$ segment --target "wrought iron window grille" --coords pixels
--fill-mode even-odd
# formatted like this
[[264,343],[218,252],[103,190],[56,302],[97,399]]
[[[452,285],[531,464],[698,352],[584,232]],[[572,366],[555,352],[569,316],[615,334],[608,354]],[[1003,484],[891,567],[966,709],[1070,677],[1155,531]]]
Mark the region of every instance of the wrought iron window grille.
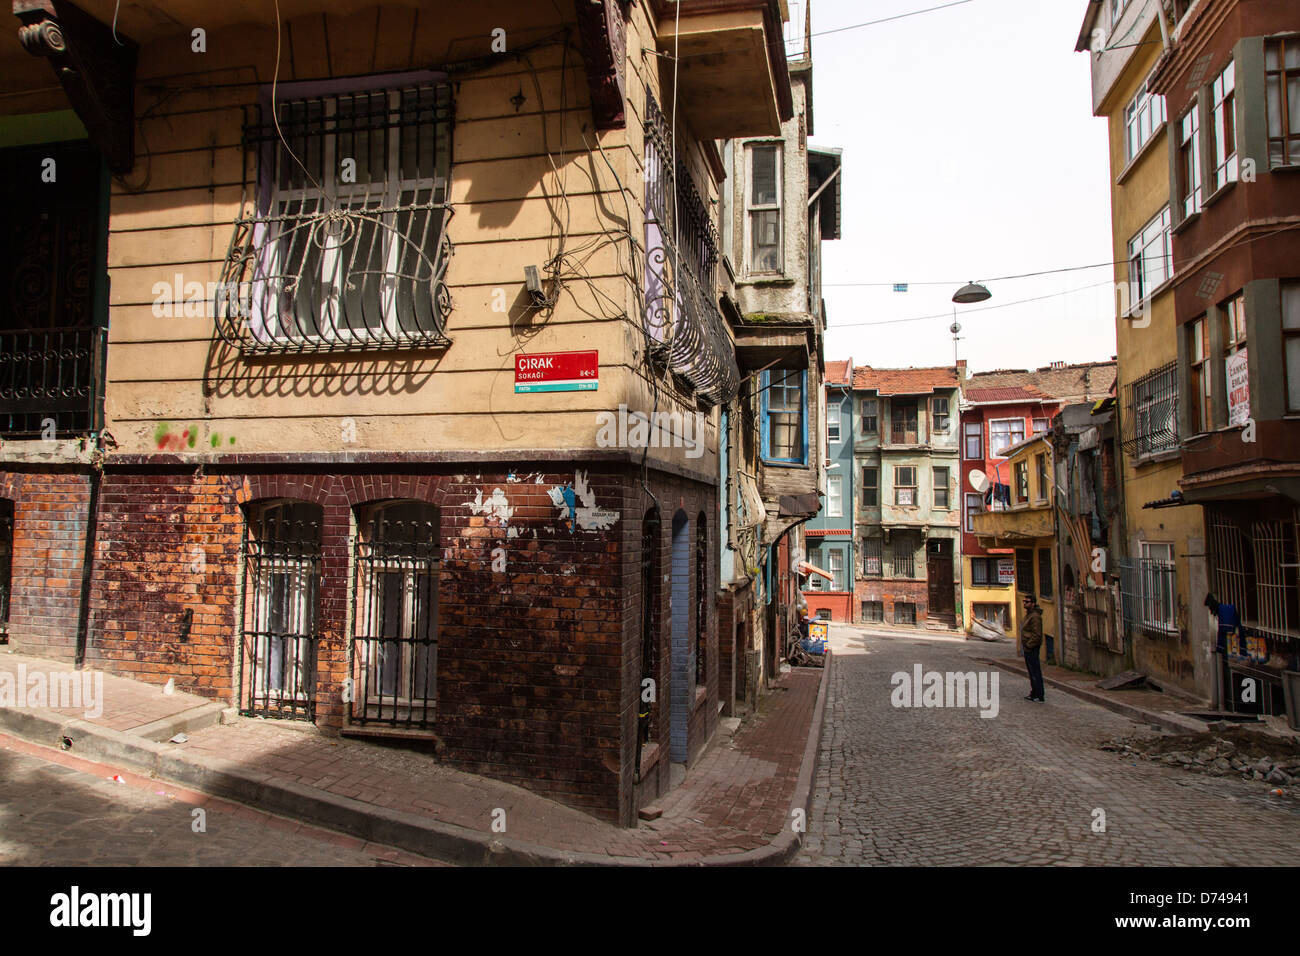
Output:
[[257,200],[236,219],[216,304],[218,329],[227,342],[246,353],[285,353],[406,348],[440,348],[450,344],[445,325],[452,305],[444,278],[452,251],[447,229],[453,211],[448,196],[453,106],[449,85],[422,84],[390,89],[298,99],[278,104],[278,124],[259,109],[245,128],[244,143],[258,171]]

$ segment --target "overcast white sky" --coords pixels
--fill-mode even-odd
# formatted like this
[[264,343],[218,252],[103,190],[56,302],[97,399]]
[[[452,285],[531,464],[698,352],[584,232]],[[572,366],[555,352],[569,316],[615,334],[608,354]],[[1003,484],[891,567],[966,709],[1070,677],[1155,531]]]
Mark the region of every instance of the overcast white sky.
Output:
[[[979,0],[888,23],[818,37],[824,31],[938,5],[947,0],[813,0],[814,145],[844,148],[843,239],[823,244],[828,326],[825,357],[884,367],[952,364],[952,293],[969,278],[986,283],[994,298],[982,304],[956,307],[963,328],[960,352],[973,371],[1108,359],[1116,352],[1110,267],[1025,279],[991,281],[994,277],[1099,263],[1111,260],[1106,124],[1091,114],[1089,55],[1073,51],[1086,6],[1085,0]],[[894,282],[911,283],[907,293],[892,292]],[[866,324],[937,315],[924,321]],[[1046,295],[1041,301],[989,309]],[[854,287],[846,283],[889,283]]]

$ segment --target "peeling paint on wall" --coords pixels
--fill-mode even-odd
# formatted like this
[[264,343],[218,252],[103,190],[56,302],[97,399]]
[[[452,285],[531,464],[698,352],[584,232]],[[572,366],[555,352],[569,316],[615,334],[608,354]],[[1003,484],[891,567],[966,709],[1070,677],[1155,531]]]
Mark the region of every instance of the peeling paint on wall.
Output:
[[499,527],[507,527],[514,512],[502,488],[496,487],[487,499],[484,498],[482,489],[477,490],[475,500],[463,502],[475,515],[485,515],[487,524]]
[[571,532],[575,530],[596,531],[609,529],[619,518],[618,512],[597,507],[594,493],[587,484],[587,472],[575,471],[574,484],[550,489],[548,493],[558,512],[557,517]]

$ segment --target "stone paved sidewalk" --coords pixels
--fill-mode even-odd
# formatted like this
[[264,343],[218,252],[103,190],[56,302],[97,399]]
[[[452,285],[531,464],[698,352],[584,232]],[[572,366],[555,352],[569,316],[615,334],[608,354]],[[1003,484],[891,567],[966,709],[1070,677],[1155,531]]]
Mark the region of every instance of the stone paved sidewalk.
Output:
[[[442,766],[430,755],[323,733],[310,726],[251,718],[190,730],[184,744],[154,743],[132,734],[132,730],[186,717],[178,695],[163,695],[159,687],[106,676],[104,713],[82,726],[80,712],[0,709],[0,729],[46,746],[70,739],[73,752],[109,762],[129,763],[204,790],[203,780],[220,794],[283,814],[299,807],[303,818],[435,856],[440,838],[453,840],[460,860],[479,860],[465,846],[514,847],[518,852],[503,856],[509,862],[628,862],[632,863],[781,862],[797,850],[801,835],[791,828],[794,807],[806,808],[824,695],[821,669],[796,669],[786,674],[733,736],[719,735],[677,788],[661,800],[662,816],[632,829],[623,829],[513,785]],[[0,665],[8,670],[67,669],[65,664],[0,653]],[[184,704],[211,709],[211,702],[190,697]],[[504,810],[505,833],[492,829]],[[370,830],[367,815],[386,830]]]

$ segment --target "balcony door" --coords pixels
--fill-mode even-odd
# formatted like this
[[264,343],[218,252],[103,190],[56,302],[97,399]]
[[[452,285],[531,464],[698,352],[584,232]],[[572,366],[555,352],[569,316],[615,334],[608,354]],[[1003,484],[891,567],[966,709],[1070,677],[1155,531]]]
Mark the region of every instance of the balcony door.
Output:
[[0,149],[0,199],[6,214],[0,218],[0,356],[0,437],[46,437],[82,433],[97,427],[103,331],[95,317],[107,314],[104,278],[106,257],[103,165],[98,153],[84,140]]

